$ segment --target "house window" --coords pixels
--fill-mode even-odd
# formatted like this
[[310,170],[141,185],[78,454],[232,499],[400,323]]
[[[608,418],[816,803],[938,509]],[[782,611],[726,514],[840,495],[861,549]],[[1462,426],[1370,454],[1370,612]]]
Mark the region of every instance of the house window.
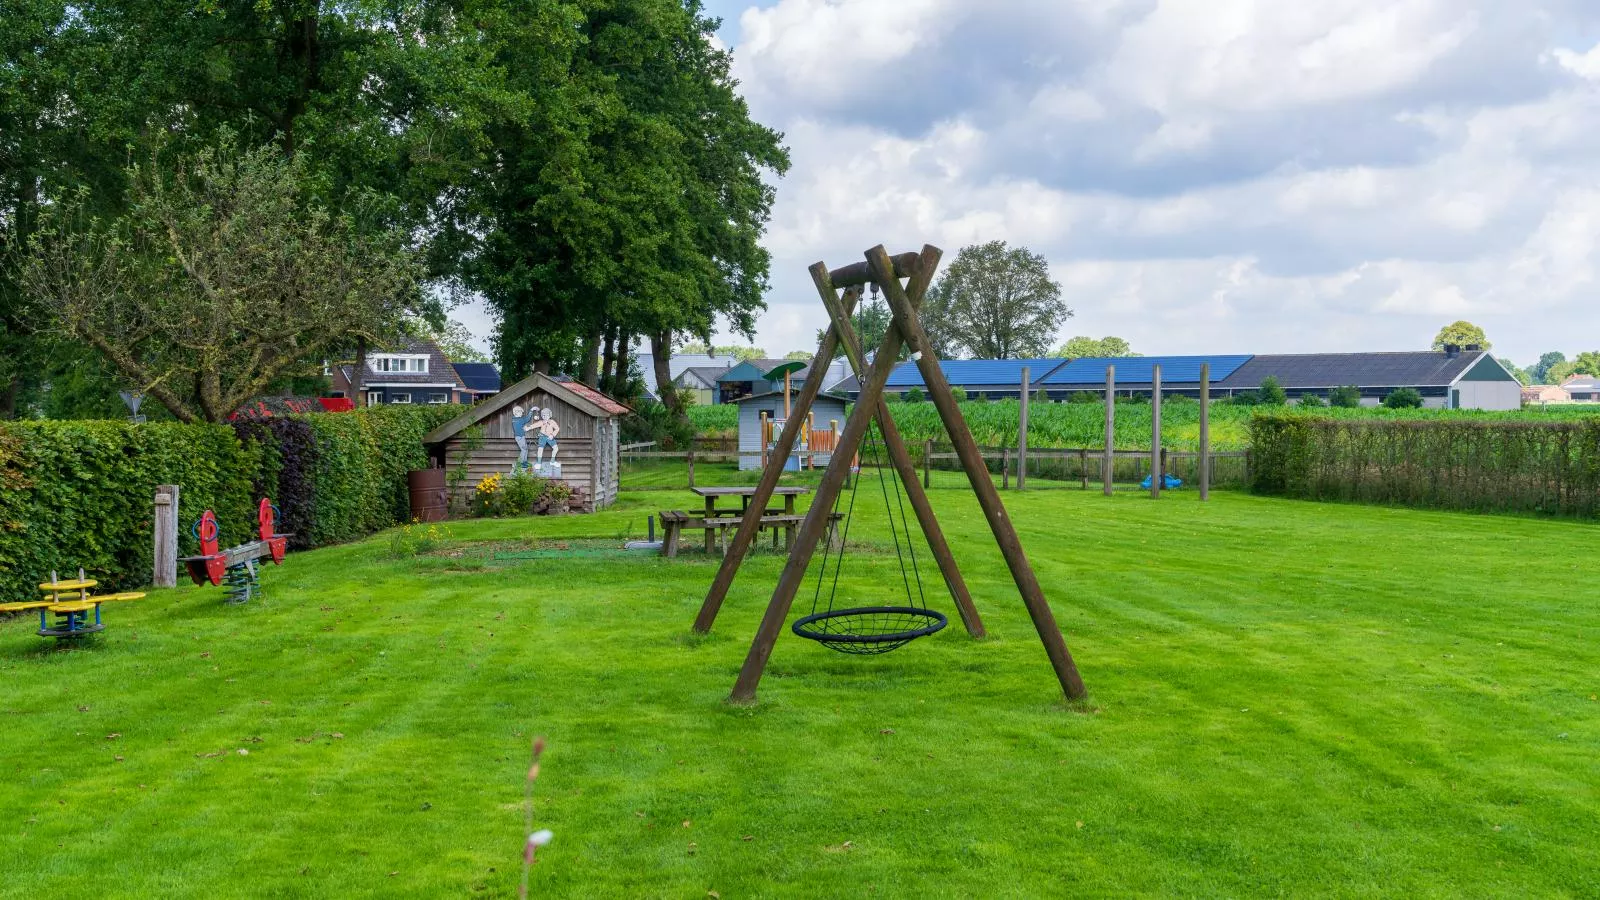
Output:
[[381,405],[383,402],[383,393],[380,391],[371,391],[367,393],[367,406]]
[[334,391],[330,393],[330,397],[337,398],[341,398],[345,397],[345,393],[342,391]]
[[401,357],[389,356],[379,356],[372,359],[372,367],[375,371],[389,373],[413,373],[426,374],[429,370],[428,357],[424,356]]
[[390,402],[394,404],[411,404],[411,393],[396,393],[391,396]]
[[444,404],[448,402],[448,395],[444,393],[431,393],[429,396],[429,404]]

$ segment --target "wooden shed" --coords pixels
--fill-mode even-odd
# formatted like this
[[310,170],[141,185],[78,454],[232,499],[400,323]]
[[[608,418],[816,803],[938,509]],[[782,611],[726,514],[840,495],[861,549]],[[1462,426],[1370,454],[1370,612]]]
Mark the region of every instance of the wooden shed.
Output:
[[[741,398],[735,402],[738,406],[738,428],[739,470],[761,469],[762,425],[764,418],[770,433],[768,444],[775,442],[777,432],[781,431],[784,414],[784,399],[781,391],[773,391]],[[842,429],[846,416],[846,399],[841,395],[821,392],[813,402],[811,426],[802,438],[806,448],[818,453],[806,461],[807,466],[826,467],[829,459],[827,452],[833,448],[837,429]]]
[[[431,455],[451,471],[465,466],[466,478],[451,480],[457,495],[469,498],[479,480],[493,473],[509,474],[520,470],[566,483],[583,496],[583,510],[591,512],[614,503],[618,493],[619,418],[629,411],[623,404],[584,384],[536,373],[506,388],[423,437]],[[474,425],[481,430],[481,440],[475,437]]]

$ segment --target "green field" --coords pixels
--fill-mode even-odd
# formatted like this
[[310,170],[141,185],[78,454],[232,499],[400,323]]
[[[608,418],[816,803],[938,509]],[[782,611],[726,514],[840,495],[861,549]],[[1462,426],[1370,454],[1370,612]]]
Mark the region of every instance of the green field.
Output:
[[[957,625],[881,659],[844,658],[784,634],[753,708],[723,703],[782,560],[766,553],[747,564],[711,637],[690,638],[688,628],[716,563],[695,553],[673,561],[598,551],[642,531],[645,513],[697,501],[668,491],[626,494],[618,508],[598,515],[459,523],[445,554],[391,558],[391,536],[299,554],[265,573],[266,598],[239,608],[222,605],[219,589],[180,588],[109,609],[107,632],[70,651],[35,637],[28,617],[1,623],[0,896],[18,897],[151,896],[515,896],[529,737],[548,736],[534,819],[556,834],[534,868],[531,897],[1408,896],[1594,896],[1600,893],[1600,603],[1592,593],[1600,562],[1583,552],[1592,524],[1282,501],[1222,492],[1202,506],[1185,490],[1151,500],[1062,490],[1006,496],[1092,694],[1088,707],[1066,707],[969,492],[941,472],[932,493],[993,637],[974,643]],[[890,599],[897,569],[865,507],[852,536],[877,542],[854,553],[840,588],[845,599]],[[493,553],[538,547],[540,559],[495,559]]]
[[[1104,445],[1104,403],[1034,403],[1030,404],[1029,442],[1034,447],[1078,448]],[[1600,405],[1576,404],[1503,412],[1422,409],[1390,410],[1375,406],[1354,409],[1320,408],[1314,413],[1337,418],[1502,420],[1535,421],[1600,415]],[[965,401],[960,407],[978,443],[988,446],[1013,446],[1017,443],[1018,401]],[[1223,451],[1248,449],[1250,417],[1260,408],[1217,403],[1211,407],[1212,448]],[[1176,450],[1197,450],[1199,403],[1191,400],[1170,397],[1163,407],[1163,445]],[[932,402],[890,404],[896,423],[911,446],[919,446],[926,438],[942,444],[948,442]],[[1148,403],[1125,403],[1116,406],[1116,444],[1121,449],[1138,449],[1150,446],[1152,409]],[[689,408],[689,415],[702,435],[727,436],[737,432],[736,406],[726,404]]]

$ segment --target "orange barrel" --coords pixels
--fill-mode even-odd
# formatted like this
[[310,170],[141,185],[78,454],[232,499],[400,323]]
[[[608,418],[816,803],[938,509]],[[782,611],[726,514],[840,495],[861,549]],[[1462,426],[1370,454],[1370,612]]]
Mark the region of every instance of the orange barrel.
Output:
[[446,470],[441,468],[408,471],[408,480],[411,518],[415,521],[433,522],[446,520],[448,505],[448,494],[446,482]]

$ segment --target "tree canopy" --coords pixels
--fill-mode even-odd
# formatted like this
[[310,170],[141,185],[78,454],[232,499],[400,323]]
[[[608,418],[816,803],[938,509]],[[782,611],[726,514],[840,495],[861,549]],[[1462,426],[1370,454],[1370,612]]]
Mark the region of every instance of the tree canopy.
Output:
[[1046,356],[1059,327],[1073,314],[1061,297],[1061,286],[1050,278],[1047,260],[1023,247],[1010,248],[1004,240],[963,247],[928,292],[922,317],[941,357],[964,355],[975,358],[1017,358]]
[[1069,339],[1050,355],[1072,359],[1088,357],[1129,357],[1142,355],[1133,352],[1128,341],[1114,336],[1097,339],[1085,336],[1076,336]]
[[45,209],[20,269],[21,287],[66,337],[96,349],[131,387],[151,395],[181,421],[221,421],[278,379],[302,374],[354,338],[383,342],[397,338],[405,309],[413,307],[421,272],[403,228],[361,222],[353,211],[335,214],[315,198],[306,164],[272,145],[242,151],[205,149],[179,159],[171,171],[159,160],[129,168],[129,210],[109,219],[90,216],[90,203],[70,197]]
[[1460,347],[1475,345],[1484,350],[1490,350],[1492,346],[1482,328],[1464,320],[1459,320],[1441,328],[1435,337],[1432,346],[1433,350],[1443,350],[1448,343]]
[[1534,383],[1549,383],[1549,374],[1552,367],[1566,361],[1565,355],[1559,351],[1551,351],[1542,354],[1534,365],[1528,368],[1528,372]]

